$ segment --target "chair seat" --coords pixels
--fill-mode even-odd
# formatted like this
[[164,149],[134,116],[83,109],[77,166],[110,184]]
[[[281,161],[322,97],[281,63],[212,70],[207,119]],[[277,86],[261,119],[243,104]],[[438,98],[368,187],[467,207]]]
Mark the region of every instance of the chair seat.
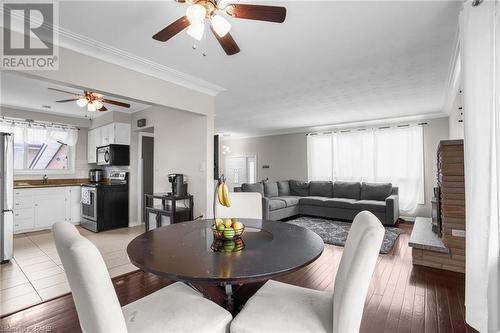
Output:
[[295,286],[269,280],[246,304],[242,310],[235,319],[231,322],[231,333],[275,332],[300,333],[312,332],[316,333],[333,331],[333,296],[331,292],[319,291]]
[[317,196],[309,196],[307,197],[303,197],[300,199],[300,203],[304,205],[316,206],[320,206],[321,207],[325,205],[325,201],[329,198]]
[[324,206],[329,207],[347,209],[354,209],[354,208],[353,204],[358,201],[354,199],[344,198],[330,198],[325,200]]
[[269,210],[272,211],[284,208],[286,207],[286,205],[285,201],[277,199],[270,199],[269,202]]
[[386,204],[385,201],[367,200],[362,200],[355,202],[354,205],[357,209],[362,210],[366,210],[378,212],[385,212],[386,208]]
[[278,196],[280,197],[275,197],[272,199],[278,199],[283,201],[286,203],[286,207],[290,207],[298,205],[300,197],[296,196]]
[[223,333],[227,333],[227,328],[232,318],[231,314],[227,311],[211,301],[205,298],[192,288],[180,282],[177,282],[149,295],[125,306],[122,308],[126,322],[127,327],[129,332],[194,332]]

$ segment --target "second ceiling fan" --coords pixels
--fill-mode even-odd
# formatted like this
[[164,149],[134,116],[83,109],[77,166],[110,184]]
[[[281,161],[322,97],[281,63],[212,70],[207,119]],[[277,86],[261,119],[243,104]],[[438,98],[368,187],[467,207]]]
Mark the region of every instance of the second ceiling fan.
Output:
[[219,7],[219,0],[176,0],[176,2],[189,4],[185,15],[154,35],[153,39],[160,41],[165,42],[183,30],[188,28],[187,33],[192,37],[200,41],[204,34],[206,21],[210,22],[210,29],[217,39],[227,55],[233,55],[241,51],[229,31],[232,25],[220,14],[224,14],[234,18],[248,19],[279,23],[283,23],[286,17],[286,8],[277,6],[256,5],[248,4],[230,4]]

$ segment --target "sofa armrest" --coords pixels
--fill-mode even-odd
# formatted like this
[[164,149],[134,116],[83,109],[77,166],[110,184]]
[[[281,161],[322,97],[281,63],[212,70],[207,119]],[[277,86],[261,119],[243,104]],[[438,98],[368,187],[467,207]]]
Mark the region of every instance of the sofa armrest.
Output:
[[399,197],[397,194],[393,194],[388,197],[387,197],[385,201],[386,205],[386,219],[385,224],[387,224],[394,225],[397,220],[399,217]]
[[262,219],[269,220],[270,213],[269,206],[269,201],[270,199],[266,197],[262,197]]

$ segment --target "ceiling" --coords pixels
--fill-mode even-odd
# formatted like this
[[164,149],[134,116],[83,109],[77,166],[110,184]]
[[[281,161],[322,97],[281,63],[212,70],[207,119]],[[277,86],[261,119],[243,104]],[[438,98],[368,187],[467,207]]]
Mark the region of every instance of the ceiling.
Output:
[[151,36],[184,14],[187,6],[167,0],[163,1],[94,1],[68,1],[60,2],[59,14],[61,27],[74,33],[119,49],[225,88],[216,98],[216,131],[238,135],[264,135],[298,131],[322,125],[421,115],[442,114],[450,64],[455,47],[459,12],[463,1],[257,1],[233,1],[286,6],[288,12],[285,24],[278,24],[229,18],[232,25],[231,33],[241,48],[240,54],[227,57],[211,34],[193,50],[193,40],[184,31],[165,43],[154,41]]
[[[77,106],[75,102],[61,103],[56,103],[57,100],[71,99],[71,95],[55,91],[49,90],[49,87],[80,94],[83,90],[62,85],[54,84],[50,82],[12,73],[3,72],[1,76],[1,105],[10,107],[74,117],[93,119],[106,113],[104,112],[88,112],[86,108],[81,108]],[[128,103],[132,106],[128,109],[117,106],[106,104],[106,108],[111,111],[116,111],[128,113],[136,112],[150,107],[150,105],[139,103],[108,94],[105,94],[106,97]]]

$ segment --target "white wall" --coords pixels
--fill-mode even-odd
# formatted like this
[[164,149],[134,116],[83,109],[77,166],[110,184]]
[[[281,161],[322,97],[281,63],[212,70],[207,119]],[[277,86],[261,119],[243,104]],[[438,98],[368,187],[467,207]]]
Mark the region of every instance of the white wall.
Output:
[[[37,121],[61,123],[78,127],[80,129],[78,133],[78,140],[75,149],[75,172],[71,173],[65,173],[57,174],[51,173],[48,177],[53,179],[84,178],[88,178],[88,174],[89,166],[87,162],[87,140],[88,128],[90,125],[90,121],[86,119],[67,117],[57,115],[3,107],[0,107],[0,116],[24,119],[31,119]],[[14,178],[16,180],[29,179],[40,179],[43,177],[39,174],[32,175],[26,174],[16,175],[15,173]]]
[[148,125],[154,127],[154,192],[165,192],[170,191],[170,184],[166,176],[171,173],[181,173],[187,175],[188,190],[194,197],[194,217],[201,215],[205,216],[210,215],[211,195],[213,188],[212,176],[213,172],[213,150],[207,144],[207,137],[213,137],[213,118],[210,119],[204,116],[164,107],[155,106],[133,114],[132,119],[131,154],[131,176],[130,187],[132,195],[130,199],[135,206],[135,211],[131,212],[131,216],[138,217],[137,205],[138,199],[137,194],[141,192],[138,188],[138,133],[142,130],[135,125],[138,119],[145,118]]
[[[292,134],[240,139],[227,139],[221,140],[220,146],[225,145],[229,146],[231,150],[231,155],[257,155],[257,162],[258,166],[257,175],[258,180],[268,178],[272,181],[287,179],[292,179],[307,180],[307,145],[305,132],[299,134]],[[431,205],[430,201],[433,195],[433,189],[437,184],[437,148],[440,140],[447,140],[449,137],[449,119],[447,117],[427,120],[427,125],[424,126],[424,164],[425,186],[425,205],[419,205],[416,211],[416,216],[430,216],[431,212]],[[220,147],[220,173],[224,172],[224,156]],[[262,165],[270,165],[270,169],[262,169]]]

